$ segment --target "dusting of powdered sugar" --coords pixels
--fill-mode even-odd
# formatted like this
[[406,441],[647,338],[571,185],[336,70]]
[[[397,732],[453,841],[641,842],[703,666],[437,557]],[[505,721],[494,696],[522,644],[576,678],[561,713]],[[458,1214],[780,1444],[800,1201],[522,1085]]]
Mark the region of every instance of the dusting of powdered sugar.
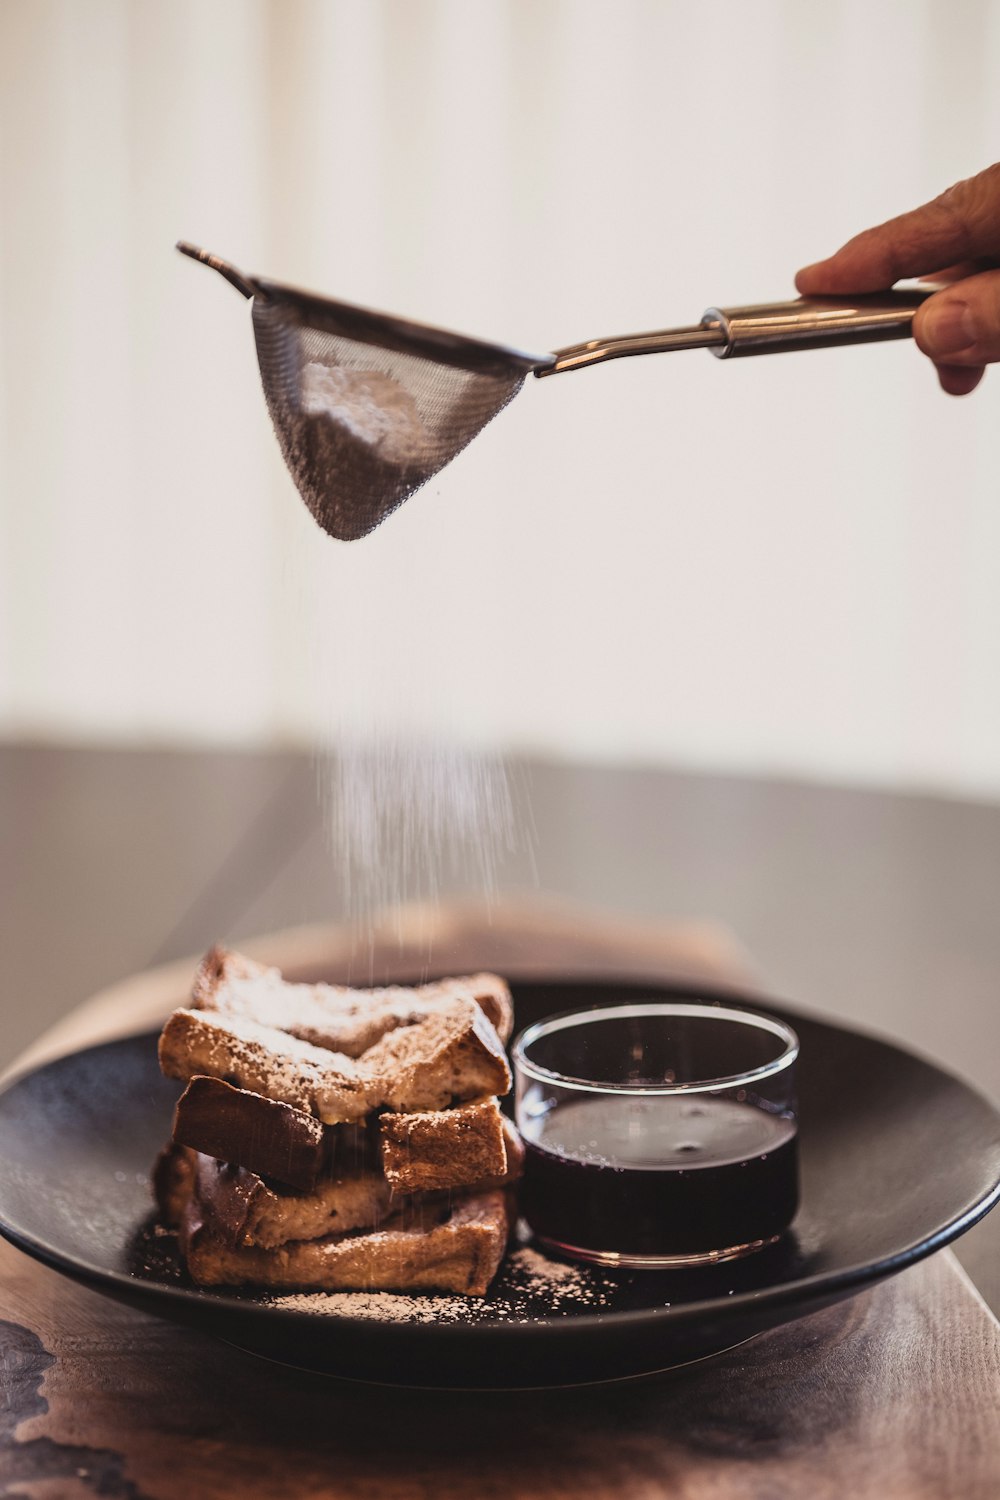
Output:
[[479,1323],[499,1321],[543,1322],[577,1312],[598,1312],[610,1306],[614,1283],[611,1277],[595,1269],[550,1259],[527,1244],[513,1251],[504,1264],[500,1283],[487,1299],[450,1295],[358,1291],[325,1293],[313,1292],[267,1297],[264,1304],[276,1310],[308,1313],[317,1316],[352,1318],[381,1322],[414,1323]]
[[426,458],[430,440],[413,397],[401,384],[381,372],[329,365],[311,360],[302,367],[300,394],[303,415],[327,419],[387,463],[402,466],[416,465]]
[[[288,630],[296,667],[282,687],[315,749],[317,789],[333,887],[323,898],[350,926],[357,945],[351,978],[374,983],[373,952],[387,941],[430,954],[438,901],[453,894],[492,905],[511,866],[519,888],[536,882],[533,827],[526,774],[509,766],[491,725],[506,688],[506,631],[478,607],[477,577],[490,581],[493,564],[480,550],[455,543],[452,512],[429,510],[408,525],[384,528],[361,547],[315,548],[315,533],[302,513],[287,559]],[[398,434],[390,438],[373,415],[351,409],[348,426],[338,418],[328,384],[359,372],[313,361],[303,400],[325,407],[325,416],[297,409],[293,426],[302,430],[303,463],[320,483],[315,502],[363,510],[424,463],[391,464],[415,435],[404,404],[397,403]]]
[[524,839],[505,762],[499,754],[431,740],[417,741],[372,729],[367,739],[342,735],[335,754],[320,760],[319,785],[332,845],[335,850],[349,916],[360,923],[370,922],[374,913],[401,912],[409,902],[436,904],[444,887],[479,892],[489,901],[495,898],[499,868]]

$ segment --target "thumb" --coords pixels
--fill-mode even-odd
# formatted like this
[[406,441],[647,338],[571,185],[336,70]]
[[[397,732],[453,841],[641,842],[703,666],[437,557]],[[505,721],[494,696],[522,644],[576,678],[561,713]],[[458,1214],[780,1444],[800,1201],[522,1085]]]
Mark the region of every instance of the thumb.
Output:
[[913,323],[913,334],[918,347],[938,365],[980,367],[1000,360],[1000,271],[989,271],[963,279],[929,298],[916,312]]

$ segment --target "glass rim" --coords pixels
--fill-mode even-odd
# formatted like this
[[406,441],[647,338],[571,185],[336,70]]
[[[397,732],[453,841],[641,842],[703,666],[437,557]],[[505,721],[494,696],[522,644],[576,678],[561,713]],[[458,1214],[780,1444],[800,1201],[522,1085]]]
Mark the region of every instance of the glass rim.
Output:
[[[511,1051],[515,1075],[525,1075],[536,1081],[580,1092],[633,1096],[683,1095],[718,1091],[760,1081],[789,1069],[796,1061],[801,1046],[793,1028],[776,1017],[749,1010],[739,1010],[711,1003],[679,1002],[634,1002],[620,1005],[597,1005],[584,1010],[557,1013],[529,1026],[515,1038]],[[525,1049],[547,1034],[608,1019],[655,1016],[707,1018],[736,1023],[767,1031],[784,1043],[784,1049],[773,1061],[736,1074],[678,1084],[637,1084],[583,1079],[542,1066],[527,1057]]]

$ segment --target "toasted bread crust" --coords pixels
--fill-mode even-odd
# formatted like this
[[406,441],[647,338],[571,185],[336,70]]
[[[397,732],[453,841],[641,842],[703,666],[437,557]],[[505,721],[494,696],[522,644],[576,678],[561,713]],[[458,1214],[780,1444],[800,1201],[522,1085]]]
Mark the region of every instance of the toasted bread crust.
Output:
[[510,1230],[510,1209],[505,1193],[499,1191],[469,1197],[451,1207],[435,1205],[406,1226],[396,1215],[377,1230],[290,1243],[275,1249],[227,1245],[206,1223],[203,1210],[193,1195],[185,1209],[179,1235],[190,1275],[200,1285],[252,1285],[285,1290],[391,1290],[434,1289],[470,1295],[484,1294],[501,1261]]
[[505,1115],[502,1119],[502,1124],[507,1162],[507,1167],[504,1184],[515,1184],[523,1177],[525,1161],[525,1149],[523,1141],[514,1121]]
[[152,1176],[152,1185],[161,1220],[167,1227],[179,1228],[195,1187],[195,1154],[184,1148],[170,1143],[159,1154],[154,1165]]
[[328,1158],[328,1128],[309,1113],[213,1078],[196,1076],[190,1080],[175,1109],[172,1141],[222,1161],[239,1165],[303,1191],[313,1188]]

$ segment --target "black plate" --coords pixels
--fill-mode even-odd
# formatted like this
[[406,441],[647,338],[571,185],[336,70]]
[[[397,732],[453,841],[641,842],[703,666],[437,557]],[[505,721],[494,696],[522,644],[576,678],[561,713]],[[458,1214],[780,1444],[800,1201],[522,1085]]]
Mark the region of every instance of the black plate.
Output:
[[877,1278],[891,1274],[953,1239],[984,1215],[1000,1195],[1000,1113],[949,1074],[895,1046],[787,1011],[758,996],[625,982],[522,982],[513,984],[519,1026],[554,1012],[616,1000],[715,999],[767,1009],[789,1020],[800,1034],[802,1208],[781,1244],[744,1260],[696,1271],[614,1273],[571,1268],[562,1282],[541,1277],[530,1245],[513,1252],[484,1302],[407,1300],[407,1318],[393,1321],[331,1312],[323,1298],[310,1300],[315,1312],[276,1306],[253,1293],[223,1295],[191,1287],[177,1262],[172,1238],[156,1234],[150,1213],[148,1168],[167,1136],[177,1085],[160,1077],[153,1035],[128,1038],[65,1057],[11,1082],[0,1096],[0,1233],[39,1260],[111,1296],[165,1317],[195,1325],[255,1352],[312,1369],[380,1382],[468,1388],[568,1384],[648,1373],[702,1357],[847,1296]]

